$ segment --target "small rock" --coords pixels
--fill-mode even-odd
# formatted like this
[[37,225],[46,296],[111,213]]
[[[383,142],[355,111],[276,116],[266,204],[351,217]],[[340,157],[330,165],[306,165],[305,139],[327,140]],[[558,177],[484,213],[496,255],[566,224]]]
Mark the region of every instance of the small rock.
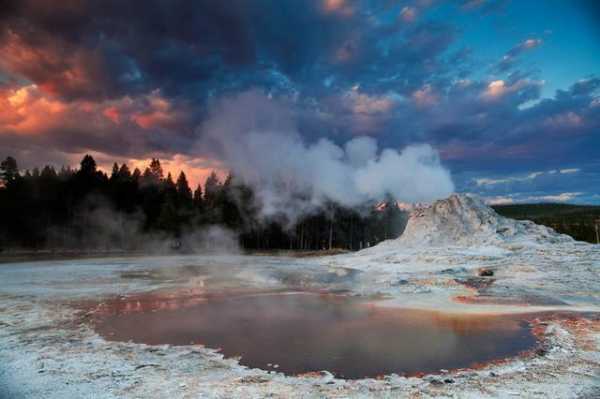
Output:
[[269,382],[269,379],[261,376],[256,376],[252,375],[250,376],[246,376],[241,378],[240,382],[245,383],[264,383]]
[[455,382],[454,379],[450,378],[446,378],[445,380],[444,378],[444,383],[449,384],[453,384]]
[[535,353],[536,353],[536,355],[541,357],[545,356],[548,352],[547,350],[543,348],[538,348],[540,349],[537,349]]
[[479,276],[483,277],[487,277],[494,276],[494,271],[490,269],[486,269],[484,268],[479,270]]

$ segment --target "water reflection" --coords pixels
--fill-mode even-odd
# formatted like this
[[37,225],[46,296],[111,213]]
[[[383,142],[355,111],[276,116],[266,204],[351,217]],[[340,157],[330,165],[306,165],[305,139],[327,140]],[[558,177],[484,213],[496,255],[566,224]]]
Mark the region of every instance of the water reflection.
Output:
[[401,310],[369,306],[339,295],[289,294],[218,297],[167,298],[143,297],[111,301],[104,305],[96,324],[99,333],[112,340],[157,344],[185,345],[195,343],[220,349],[226,357],[241,356],[240,363],[252,367],[276,370],[291,374],[322,370],[328,370],[340,377],[351,378],[371,377],[389,373],[405,374],[468,367],[476,363],[508,357],[530,348],[535,344],[535,338],[524,324],[516,318],[493,316],[454,316],[433,312]]

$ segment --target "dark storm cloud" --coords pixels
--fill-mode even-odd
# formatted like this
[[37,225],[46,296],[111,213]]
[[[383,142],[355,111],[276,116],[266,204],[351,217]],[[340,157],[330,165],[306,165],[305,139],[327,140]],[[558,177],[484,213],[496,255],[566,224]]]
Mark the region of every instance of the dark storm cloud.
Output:
[[[2,65],[11,72],[22,76],[67,99],[104,99],[158,88],[171,95],[204,96],[190,90],[203,89],[202,83],[212,85],[212,90],[234,85],[237,89],[246,76],[255,85],[254,77],[266,69],[274,68],[302,85],[315,76],[317,81],[332,73],[342,80],[362,80],[376,76],[375,81],[391,76],[392,72],[417,85],[437,68],[437,58],[453,40],[454,30],[451,26],[436,22],[419,23],[409,26],[396,18],[376,20],[379,9],[367,6],[367,2],[290,1],[260,0],[252,1],[232,0],[172,1],[154,0],[141,3],[114,1],[62,2],[58,4],[38,0],[11,1],[2,14],[2,32],[0,45],[7,56]],[[401,13],[401,4],[383,9],[386,13]]]
[[6,53],[5,68],[22,75],[40,85],[53,87],[60,96],[69,99],[110,98],[158,87],[177,91],[177,82],[182,83],[187,80],[206,79],[225,66],[237,66],[255,62],[255,51],[245,16],[240,13],[240,5],[215,1],[182,2],[150,1],[142,3],[113,1],[68,2],[20,1],[12,4],[2,16],[2,45]]
[[[352,86],[359,84],[363,92],[374,94],[381,90],[392,91],[408,95],[427,81],[438,79],[452,67],[440,58],[454,39],[456,30],[446,23],[414,20],[409,24],[398,18],[404,6],[425,9],[427,2],[390,3],[384,8],[369,7],[367,2],[330,1],[212,1],[148,1],[141,7],[139,3],[115,1],[61,2],[27,0],[10,2],[1,15],[0,47],[4,56],[0,66],[6,73],[35,83],[42,92],[67,102],[105,104],[96,108],[103,112],[115,101],[127,97],[138,103],[139,98],[158,88],[168,101],[188,104],[193,114],[186,118],[189,126],[174,126],[169,137],[157,130],[139,132],[139,126],[102,124],[90,126],[85,116],[70,114],[65,126],[40,128],[47,137],[29,136],[32,143],[43,140],[67,151],[88,147],[108,152],[136,151],[142,154],[171,147],[174,152],[184,151],[190,134],[212,98],[254,87],[288,96],[303,94],[298,100],[299,114],[306,115],[304,126],[322,127],[324,132],[338,131],[344,136],[370,132],[384,125],[385,113],[357,116],[351,113],[346,94]],[[322,106],[331,108],[327,112],[345,114],[343,123],[330,123],[338,118],[313,118],[310,113]],[[333,82],[330,87],[323,84],[328,78]]]

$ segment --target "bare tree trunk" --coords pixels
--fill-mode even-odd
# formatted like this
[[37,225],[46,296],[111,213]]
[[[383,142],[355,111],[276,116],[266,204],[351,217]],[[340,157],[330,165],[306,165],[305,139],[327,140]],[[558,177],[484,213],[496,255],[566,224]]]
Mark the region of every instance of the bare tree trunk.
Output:
[[329,238],[329,250],[333,249],[332,248],[333,230],[333,220],[330,221]]
[[353,235],[354,219],[352,215],[350,218],[350,230],[349,245],[349,249],[352,250],[353,250]]

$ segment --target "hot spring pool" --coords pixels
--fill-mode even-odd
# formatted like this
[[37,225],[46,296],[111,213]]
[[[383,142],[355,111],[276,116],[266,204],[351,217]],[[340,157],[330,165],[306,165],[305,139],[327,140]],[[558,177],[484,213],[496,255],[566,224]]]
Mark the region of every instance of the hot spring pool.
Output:
[[182,300],[149,295],[111,300],[102,305],[94,320],[94,327],[106,340],[129,341],[153,345],[164,344],[178,345],[201,344],[209,348],[219,349],[226,357],[240,357],[240,364],[250,367],[277,371],[291,375],[326,369],[338,377],[352,379],[377,376],[394,373],[401,375],[469,367],[476,364],[514,356],[535,346],[536,340],[523,316],[456,316],[433,312],[378,307],[346,296],[295,292],[246,295],[223,295]]

